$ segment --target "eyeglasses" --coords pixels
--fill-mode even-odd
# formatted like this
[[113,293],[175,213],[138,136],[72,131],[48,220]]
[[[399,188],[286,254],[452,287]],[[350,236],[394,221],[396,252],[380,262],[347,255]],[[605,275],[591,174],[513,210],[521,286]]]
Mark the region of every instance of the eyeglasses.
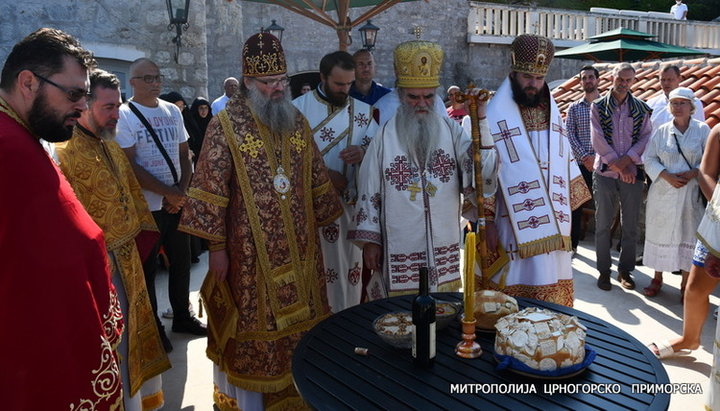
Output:
[[280,85],[284,87],[288,85],[290,81],[291,80],[287,77],[282,77],[284,78],[277,79],[265,80],[257,78],[255,78],[255,80],[262,83],[263,84],[272,88],[274,88]]
[[164,75],[145,75],[143,76],[136,76],[131,78],[134,79],[142,79],[145,83],[150,84],[154,82],[163,82],[164,78]]
[[91,98],[91,93],[87,90],[81,88],[71,89],[67,88],[56,83],[36,73],[32,72],[32,74],[41,80],[59,89],[65,93],[69,101],[76,102],[83,98]]

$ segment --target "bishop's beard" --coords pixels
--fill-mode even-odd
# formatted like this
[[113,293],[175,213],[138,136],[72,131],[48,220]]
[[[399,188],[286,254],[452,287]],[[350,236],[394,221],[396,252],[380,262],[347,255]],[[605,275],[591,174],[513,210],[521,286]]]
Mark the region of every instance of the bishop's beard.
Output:
[[512,77],[510,79],[513,96],[514,101],[518,104],[527,107],[538,107],[541,103],[549,101],[549,94],[545,85],[545,84],[533,95],[528,95],[526,91],[531,88],[527,88],[523,89],[519,83]]
[[427,164],[430,155],[438,145],[441,118],[432,109],[423,113],[417,113],[413,107],[404,103],[398,108],[396,122],[399,144],[410,156],[415,158],[419,165],[423,165]]
[[286,89],[282,91],[282,97],[275,99],[266,96],[259,91],[253,86],[249,86],[247,95],[250,105],[260,121],[265,125],[273,132],[286,133],[295,129],[295,122],[297,110],[292,104],[290,100],[290,96]]

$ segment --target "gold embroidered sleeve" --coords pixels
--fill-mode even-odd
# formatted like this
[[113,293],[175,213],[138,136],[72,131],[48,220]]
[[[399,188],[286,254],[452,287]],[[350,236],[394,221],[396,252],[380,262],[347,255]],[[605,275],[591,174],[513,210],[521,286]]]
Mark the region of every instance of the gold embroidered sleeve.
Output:
[[312,138],[308,127],[307,126],[305,131],[311,142],[312,152],[312,186],[313,204],[317,226],[324,226],[330,224],[343,214],[343,209],[338,195],[330,181],[326,167],[317,146]]
[[233,164],[232,157],[219,120],[216,116],[209,124],[190,189],[188,199],[184,207],[179,227],[180,230],[214,242],[224,242],[226,238],[226,208],[229,202],[230,194],[230,183],[233,173]]
[[120,175],[125,177],[128,184],[133,204],[137,214],[141,229],[145,230],[158,232],[159,231],[144,196],[140,185],[135,174],[132,169],[127,156],[123,153],[121,148],[116,144],[108,144],[113,161],[118,165]]
[[592,199],[592,196],[590,190],[587,186],[582,175],[577,176],[570,183],[570,206],[573,211],[577,209],[581,206],[586,202]]

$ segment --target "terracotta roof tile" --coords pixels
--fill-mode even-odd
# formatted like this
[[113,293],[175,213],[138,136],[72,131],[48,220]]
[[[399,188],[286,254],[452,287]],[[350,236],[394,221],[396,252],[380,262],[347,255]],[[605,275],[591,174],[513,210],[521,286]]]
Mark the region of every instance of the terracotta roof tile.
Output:
[[[647,62],[633,65],[637,68],[637,80],[632,89],[635,96],[646,100],[657,94],[661,89],[658,76],[658,71],[661,65],[668,64],[674,64],[680,66],[683,79],[681,86],[692,88],[704,104],[704,111],[707,124],[712,127],[720,123],[720,58],[707,59],[703,58],[695,58],[695,59]],[[556,88],[554,95],[559,108],[564,113],[571,102],[578,100],[582,97],[582,89],[576,76]],[[594,65],[601,73],[598,89],[602,95],[611,87],[610,73],[615,64],[604,64]]]
[[708,79],[705,77],[698,77],[700,78],[695,77],[693,82],[686,85],[684,86],[695,90],[700,89],[703,85]]
[[715,101],[705,106],[705,109],[712,111],[710,112],[715,112],[720,110],[720,102],[716,101]]
[[720,86],[720,76],[715,76],[717,77],[712,77],[708,78],[706,82],[703,83],[699,89],[709,90],[708,91]]
[[679,64],[694,65],[698,65],[705,64],[706,62],[706,58],[704,57],[701,57],[693,59],[688,59],[683,61],[679,59]]
[[713,77],[720,76],[720,59],[717,64],[718,65],[713,66],[709,66],[711,67],[710,71],[709,69],[705,74],[710,77]]

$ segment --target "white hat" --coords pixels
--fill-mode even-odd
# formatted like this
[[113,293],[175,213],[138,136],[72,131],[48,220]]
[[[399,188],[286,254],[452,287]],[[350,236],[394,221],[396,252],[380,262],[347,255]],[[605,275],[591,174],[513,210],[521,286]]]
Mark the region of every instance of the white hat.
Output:
[[690,88],[684,87],[678,87],[670,92],[668,100],[672,100],[676,98],[688,100],[693,102],[695,98],[694,92]]

